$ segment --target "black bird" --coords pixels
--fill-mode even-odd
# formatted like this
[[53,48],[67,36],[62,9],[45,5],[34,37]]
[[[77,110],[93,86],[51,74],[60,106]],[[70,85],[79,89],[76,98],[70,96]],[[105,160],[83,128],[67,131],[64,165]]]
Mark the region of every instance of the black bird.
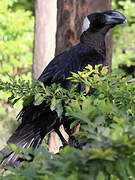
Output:
[[[71,87],[71,82],[65,78],[70,76],[72,71],[73,72],[81,71],[90,63],[93,67],[98,64],[106,65],[106,53],[105,40],[105,36],[110,29],[119,24],[122,24],[126,22],[126,19],[122,13],[115,11],[109,10],[102,12],[98,12],[88,15],[84,20],[82,30],[82,34],[80,38],[80,43],[73,47],[69,50],[64,52],[53,59],[44,70],[38,80],[49,86],[52,83],[60,83],[62,87],[67,89]],[[60,137],[63,143],[66,143],[59,131],[59,127],[63,122],[65,129],[69,129],[69,121],[62,121],[57,117],[56,113],[51,111],[49,105],[46,104],[46,102],[44,102],[38,106],[34,106],[33,103],[23,108],[19,116],[22,120],[21,124],[16,130],[13,135],[9,138],[8,143],[12,143],[16,145],[21,147],[26,148],[32,147],[34,149],[39,147],[43,140],[45,136],[49,134],[51,131],[55,130]],[[3,152],[4,156],[2,163],[2,167],[11,166],[15,166],[20,167],[25,159],[21,159],[16,153],[11,151],[6,148],[4,148],[0,151]]]

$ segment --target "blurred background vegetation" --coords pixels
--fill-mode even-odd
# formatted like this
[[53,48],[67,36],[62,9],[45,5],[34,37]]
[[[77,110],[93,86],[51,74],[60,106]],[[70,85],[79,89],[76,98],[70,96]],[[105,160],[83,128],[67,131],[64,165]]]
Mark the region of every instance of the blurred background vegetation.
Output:
[[[30,0],[1,0],[0,3],[0,78],[4,81],[9,81],[11,76],[16,79],[19,77],[21,77],[26,80],[32,80],[32,68],[33,48],[34,26],[34,0],[28,1]],[[135,76],[135,30],[135,17],[134,13],[135,5],[134,0],[112,0],[112,9],[118,10],[127,16],[128,24],[116,27],[113,31],[113,55],[112,68],[113,70],[117,68],[121,69],[122,72],[130,75]],[[16,125],[15,117],[19,111],[22,105],[17,104],[15,108],[10,107],[10,103],[8,99],[9,94],[0,92],[0,148],[2,148],[6,140],[13,131],[15,129]]]
[[[33,47],[33,40],[34,22],[34,18],[33,14],[34,10],[34,0],[30,1],[26,0],[18,0],[20,1],[14,0],[3,0],[1,1],[0,2],[0,33],[0,77],[3,81],[7,81],[12,77],[16,79],[19,77],[21,77],[26,80],[31,80],[32,67]],[[0,147],[1,147],[9,135],[15,127],[15,123],[16,123],[14,120],[19,110],[19,105],[13,110],[10,106],[10,101],[8,104],[8,98],[9,94],[0,92],[0,137],[1,135],[0,142]]]
[[135,6],[135,1],[133,0],[113,0],[112,3],[112,5],[113,9],[117,10],[123,13],[126,17],[128,22],[126,25],[117,27],[113,29],[113,55],[112,68],[119,68],[127,74],[131,74],[131,75],[135,76],[135,35],[135,12],[134,14]]

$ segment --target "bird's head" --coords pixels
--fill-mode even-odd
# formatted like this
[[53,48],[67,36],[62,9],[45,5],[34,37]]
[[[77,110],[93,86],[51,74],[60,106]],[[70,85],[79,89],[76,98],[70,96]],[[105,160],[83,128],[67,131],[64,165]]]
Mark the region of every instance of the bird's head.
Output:
[[121,13],[117,11],[109,10],[108,11],[100,12],[93,13],[89,15],[84,19],[82,29],[82,33],[86,31],[97,32],[101,32],[105,34],[109,31],[108,30],[119,24],[122,24],[126,22],[126,20],[125,16]]

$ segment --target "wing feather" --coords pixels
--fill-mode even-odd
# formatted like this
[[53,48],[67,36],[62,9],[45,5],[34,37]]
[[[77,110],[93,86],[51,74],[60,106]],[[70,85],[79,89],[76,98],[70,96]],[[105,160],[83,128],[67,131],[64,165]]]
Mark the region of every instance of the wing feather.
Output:
[[[63,53],[58,56],[55,57],[48,65],[43,72],[39,78],[39,81],[43,82],[45,85],[49,85],[53,82],[60,82],[65,81],[67,77],[69,77],[71,72],[76,72],[83,69],[87,64],[91,64],[93,60],[96,56],[101,56],[101,55],[96,52],[90,47],[84,44],[80,43],[79,44],[70,49],[70,50]],[[94,51],[94,53],[92,52]],[[95,55],[93,54],[95,53]],[[101,57],[100,58],[101,60]]]

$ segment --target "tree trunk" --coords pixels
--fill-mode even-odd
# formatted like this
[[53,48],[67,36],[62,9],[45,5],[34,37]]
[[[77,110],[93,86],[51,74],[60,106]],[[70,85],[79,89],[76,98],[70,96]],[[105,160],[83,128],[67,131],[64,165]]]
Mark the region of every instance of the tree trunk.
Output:
[[56,41],[55,43],[56,28],[57,4],[57,0],[51,0],[46,2],[45,0],[36,0],[35,5],[35,32],[34,51],[33,70],[33,76],[36,80],[38,78],[47,64],[53,59],[55,52],[55,47]]
[[[78,43],[80,38],[83,19],[89,14],[98,11],[103,11],[109,9],[111,9],[111,0],[94,0],[96,1],[90,0],[58,0],[57,3],[58,12],[57,15],[57,24],[56,43],[56,49],[55,54],[57,55],[70,48],[74,45]],[[111,32],[107,34],[106,42],[107,58],[107,62],[111,68],[112,50],[112,39]],[[51,147],[49,148],[51,152],[58,152],[59,148],[58,141],[59,143],[58,138],[55,133],[54,133],[50,135],[49,146]],[[64,129],[62,127],[60,132],[64,133]],[[67,134],[64,139],[68,139]]]
[[[57,0],[51,0],[46,2],[45,0],[36,0],[35,3],[35,29],[34,48],[33,69],[33,77],[34,79],[38,79],[43,70],[46,66],[53,58],[55,54],[56,36],[56,29],[57,11]],[[51,151],[56,152],[55,147],[55,146],[54,146],[50,148]],[[57,141],[58,141],[59,141],[58,138],[57,136]],[[57,147],[58,142],[57,142],[56,145]]]

